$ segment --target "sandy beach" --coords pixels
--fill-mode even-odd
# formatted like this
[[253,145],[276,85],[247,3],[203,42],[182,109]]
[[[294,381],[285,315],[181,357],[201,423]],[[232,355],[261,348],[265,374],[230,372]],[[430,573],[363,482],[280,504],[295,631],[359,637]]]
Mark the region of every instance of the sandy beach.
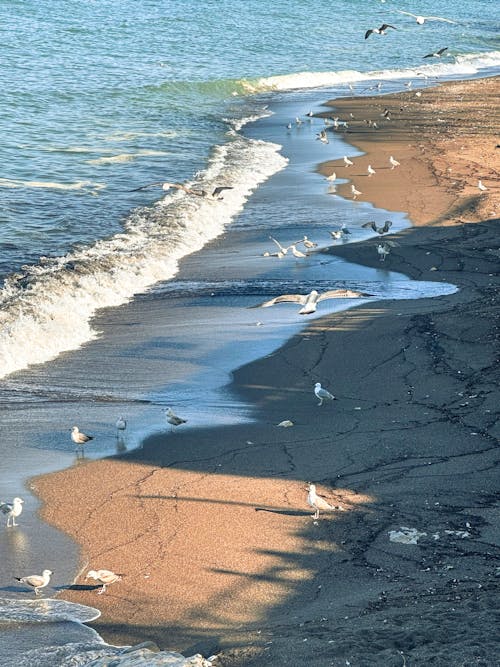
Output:
[[[498,665],[499,647],[495,637],[495,616],[498,612],[499,505],[498,500],[498,248],[500,181],[498,170],[499,78],[442,84],[432,89],[330,102],[332,109],[324,114],[350,120],[346,140],[365,153],[346,169],[341,160],[320,165],[319,173],[351,179],[338,187],[338,194],[350,198],[350,181],[363,193],[359,198],[391,211],[407,211],[414,226],[383,239],[396,242],[382,266],[376,251],[377,238],[354,244],[333,244],[326,252],[357,263],[403,273],[414,279],[452,283],[459,288],[455,294],[429,299],[378,302],[316,319],[279,350],[234,372],[231,390],[256,408],[257,422],[165,433],[147,439],[141,449],[33,479],[32,485],[43,502],[42,519],[71,536],[81,547],[81,575],[61,598],[101,608],[102,615],[93,625],[110,644],[128,644],[151,640],[166,649],[217,656],[213,664],[228,667],[303,665],[317,666]],[[96,599],[96,586],[83,578],[87,569],[107,568],[126,575]],[[335,508],[314,521],[306,501],[306,484],[312,481]],[[321,382],[337,399],[320,407],[313,393],[314,382]],[[390,154],[402,164],[391,170]],[[479,178],[487,189],[482,193],[477,186]],[[368,163],[377,173],[368,178]],[[276,426],[291,419],[293,427]]]

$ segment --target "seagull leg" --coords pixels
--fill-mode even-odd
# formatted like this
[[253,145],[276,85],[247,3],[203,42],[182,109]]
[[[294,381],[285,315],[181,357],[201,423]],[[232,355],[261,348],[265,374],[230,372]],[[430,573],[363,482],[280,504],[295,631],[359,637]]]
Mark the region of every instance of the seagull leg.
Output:
[[316,511],[314,515],[313,516],[314,519],[318,519],[319,517],[319,509],[316,509]]
[[100,595],[104,593],[106,589],[106,585],[104,584],[103,583],[102,587],[98,593]]
[[321,398],[318,404],[318,406],[321,406],[323,403],[323,399]]
[[18,526],[19,525],[15,522],[15,518],[13,516],[12,524],[10,525],[14,526]]

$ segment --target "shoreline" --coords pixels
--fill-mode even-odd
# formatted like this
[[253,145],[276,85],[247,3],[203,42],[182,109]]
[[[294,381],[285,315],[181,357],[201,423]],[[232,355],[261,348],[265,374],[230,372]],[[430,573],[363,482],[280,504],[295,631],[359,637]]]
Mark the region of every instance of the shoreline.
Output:
[[[486,252],[494,235],[493,223],[474,226],[411,228],[397,234],[398,244],[383,267],[429,280],[467,281],[458,295],[413,301],[380,302],[320,318],[274,353],[234,372],[233,387],[260,410],[261,422],[151,438],[139,449],[122,458],[97,461],[35,480],[38,494],[44,499],[43,517],[72,535],[92,560],[107,559],[102,566],[126,570],[127,550],[134,543],[134,558],[148,562],[147,572],[129,563],[127,579],[101,599],[103,616],[93,625],[107,640],[152,639],[164,647],[208,654],[221,650],[218,665],[284,664],[300,653],[311,665],[313,652],[345,622],[340,620],[354,592],[358,611],[359,631],[367,628],[362,610],[371,609],[387,586],[394,601],[404,585],[417,590],[419,557],[412,553],[412,573],[398,571],[398,556],[386,553],[397,575],[375,574],[377,567],[362,564],[371,548],[366,535],[378,540],[376,549],[387,550],[380,531],[400,523],[411,513],[397,482],[384,493],[406,511],[392,514],[376,495],[368,471],[356,471],[357,461],[371,461],[377,485],[388,486],[398,467],[419,470],[413,459],[430,456],[432,465],[446,467],[445,454],[425,449],[417,457],[406,440],[404,446],[392,440],[391,431],[412,432],[411,422],[424,432],[423,408],[438,415],[439,404],[424,407],[414,400],[416,385],[422,390],[429,380],[422,376],[412,386],[397,365],[392,370],[399,384],[399,393],[386,386],[383,368],[395,347],[410,367],[409,350],[424,366],[433,361],[433,400],[447,401],[450,387],[466,379],[435,371],[444,360],[438,342],[449,334],[446,319],[466,314],[469,326],[488,328],[484,318],[466,312],[472,301],[486,313],[492,298],[489,273],[498,257]],[[345,512],[312,524],[303,486],[311,479]],[[353,245],[333,246],[329,251],[357,262],[380,267],[371,240]],[[311,387],[317,379],[334,390],[338,398],[330,411],[317,412]],[[96,601],[91,592],[69,592],[63,597],[90,605]],[[339,568],[345,581],[338,590],[325,574]],[[383,454],[372,449],[377,427],[384,436]],[[297,422],[292,429],[279,429],[275,425],[286,417]],[[407,425],[393,429],[388,425],[403,412]],[[76,532],[71,520],[78,511],[86,517]],[[455,406],[440,409],[458,429],[465,425],[450,419]],[[337,647],[333,660],[349,654],[349,646]],[[449,434],[439,434],[447,438],[446,455],[454,459]],[[448,525],[458,520],[459,511],[448,510]],[[267,645],[266,625],[273,633],[273,644]],[[354,175],[364,187],[369,180],[361,173]],[[357,165],[370,158],[370,153],[354,160]],[[395,603],[391,617],[393,621],[401,610]],[[148,617],[157,619],[157,625],[139,621]],[[426,493],[439,493],[430,481]],[[357,104],[367,107],[371,101],[363,97]],[[460,258],[461,246],[468,248],[465,259]],[[402,349],[398,336],[410,343]],[[405,547],[396,545],[404,561]],[[483,406],[490,399],[479,392]],[[376,141],[377,156],[384,136]],[[436,581],[443,575],[435,565]],[[371,379],[360,385],[357,376]],[[474,340],[461,343],[469,350]],[[105,507],[105,521],[97,509]],[[426,507],[420,517],[430,519]],[[425,560],[432,545],[425,545]],[[487,438],[485,425],[479,438]]]

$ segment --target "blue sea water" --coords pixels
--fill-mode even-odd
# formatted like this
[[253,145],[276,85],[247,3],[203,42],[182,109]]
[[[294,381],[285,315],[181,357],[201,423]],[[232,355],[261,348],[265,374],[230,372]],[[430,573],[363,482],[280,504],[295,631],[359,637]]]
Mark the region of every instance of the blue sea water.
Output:
[[[275,0],[271,5],[258,0],[168,1],[78,0],[0,0],[2,102],[0,106],[0,281],[0,379],[53,358],[98,337],[92,319],[99,309],[116,306],[176,275],[179,260],[237,224],[247,229],[267,229],[270,218],[289,215],[285,204],[249,219],[244,213],[249,196],[287,165],[288,157],[274,125],[264,123],[271,113],[285,127],[288,109],[299,103],[306,106],[339,95],[362,94],[381,81],[382,91],[399,88],[410,79],[416,86],[444,78],[464,78],[498,72],[500,57],[498,9],[492,0],[430,0],[399,2],[388,0]],[[186,197],[181,193],[143,185],[172,180],[208,190],[221,182],[233,187],[219,203]],[[421,25],[398,10],[450,19],[453,23],[434,20]],[[365,36],[365,31],[386,22],[395,26],[384,35]],[[423,59],[424,54],[449,47],[442,59]]]

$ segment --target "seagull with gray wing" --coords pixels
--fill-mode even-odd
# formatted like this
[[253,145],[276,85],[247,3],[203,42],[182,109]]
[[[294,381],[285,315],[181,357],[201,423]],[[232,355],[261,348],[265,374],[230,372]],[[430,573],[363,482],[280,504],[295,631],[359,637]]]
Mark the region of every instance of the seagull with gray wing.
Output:
[[374,34],[385,35],[388,28],[394,29],[398,29],[389,24],[384,23],[380,28],[376,28],[367,30],[365,34],[365,39],[367,39],[370,35],[374,33]]
[[316,290],[312,290],[309,294],[293,294],[281,295],[252,307],[269,307],[281,303],[296,303],[302,306],[298,313],[302,315],[313,314],[316,310],[319,302],[327,299],[340,298],[365,298],[373,295],[362,292],[346,289],[338,289],[336,290],[331,290],[321,293]]
[[379,227],[374,220],[363,224],[362,227],[365,228],[371,228],[375,232],[381,235],[387,233],[392,225],[392,221],[386,220],[383,226]]

